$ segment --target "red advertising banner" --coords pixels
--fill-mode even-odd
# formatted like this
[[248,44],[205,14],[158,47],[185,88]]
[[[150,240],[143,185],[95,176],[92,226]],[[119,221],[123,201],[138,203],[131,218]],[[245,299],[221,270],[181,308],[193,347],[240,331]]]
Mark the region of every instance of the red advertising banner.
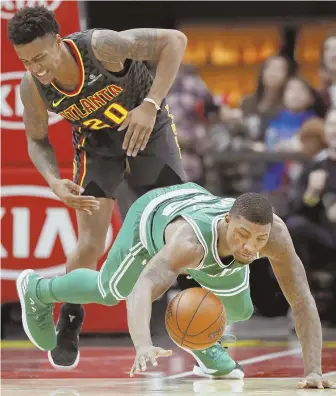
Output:
[[[14,168],[2,169],[1,176],[2,180],[1,195],[2,195],[1,212],[1,303],[18,301],[15,283],[16,278],[22,270],[30,268],[35,270],[41,275],[47,278],[65,273],[65,265],[66,257],[75,247],[77,239],[77,232],[75,211],[64,206],[46,185],[43,178],[33,168],[23,168],[19,170]],[[127,324],[125,306],[123,302],[115,307],[108,307],[95,304],[86,305],[87,314],[83,331],[98,332],[127,332]],[[117,207],[113,213],[112,220],[107,235],[105,247],[105,253],[98,266],[100,268],[121,226],[121,221]],[[62,177],[71,178],[71,169],[61,169]]]
[[[28,1],[18,0],[16,1],[1,1],[1,109],[1,150],[2,166],[30,166],[32,165],[27,152],[26,141],[24,130],[24,126],[22,118],[23,108],[20,98],[20,82],[25,71],[24,67],[18,58],[14,50],[12,45],[7,38],[7,29],[8,21],[20,7],[27,6],[44,5],[55,12],[56,16],[61,28],[61,36],[80,30],[78,5],[77,1],[42,1]],[[50,113],[49,120],[49,134],[51,142],[55,148],[59,164],[63,166],[67,165],[72,166],[73,151],[72,147],[71,130],[70,124],[57,114]]]
[[[78,5],[78,1],[31,1],[17,0],[15,1],[1,1],[1,128],[2,183],[1,191],[1,304],[18,301],[15,282],[18,275],[23,269],[31,268],[46,277],[64,274],[66,257],[76,245],[77,235],[75,212],[64,206],[51,191],[42,177],[34,167],[27,153],[26,141],[22,117],[23,109],[19,94],[20,82],[25,70],[7,37],[7,22],[19,8],[26,6],[44,5],[55,13],[61,28],[61,36],[80,30]],[[95,304],[86,305],[86,317],[83,328],[83,332],[127,332],[126,304],[122,303],[115,307],[108,307]],[[73,150],[70,124],[57,115],[49,113],[49,134],[51,142],[54,146],[62,177],[72,179]],[[100,267],[121,226],[119,211],[117,207],[113,214],[106,241],[105,255],[99,263]],[[59,303],[56,308],[55,319],[58,315]]]

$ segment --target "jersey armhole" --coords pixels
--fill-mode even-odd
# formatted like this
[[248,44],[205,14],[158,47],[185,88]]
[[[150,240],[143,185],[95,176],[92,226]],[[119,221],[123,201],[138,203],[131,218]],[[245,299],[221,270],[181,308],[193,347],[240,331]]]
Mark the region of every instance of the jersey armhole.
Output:
[[196,235],[204,250],[204,254],[202,259],[199,265],[195,268],[186,268],[189,269],[196,270],[200,270],[203,266],[208,253],[208,248],[203,236],[196,222],[189,217],[182,214],[179,215],[184,219],[184,220],[188,222],[188,223],[193,229]]

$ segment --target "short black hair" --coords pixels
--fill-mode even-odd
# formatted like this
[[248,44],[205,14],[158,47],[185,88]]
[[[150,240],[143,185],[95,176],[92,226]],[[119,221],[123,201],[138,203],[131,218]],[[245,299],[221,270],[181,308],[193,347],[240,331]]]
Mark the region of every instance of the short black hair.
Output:
[[257,193],[249,192],[241,195],[236,199],[229,213],[233,216],[241,216],[247,220],[253,223],[262,225],[271,224],[273,223],[273,210],[272,206],[270,202],[266,197],[262,195]]
[[43,6],[38,6],[36,7],[25,7],[16,12],[14,16],[8,21],[8,39],[15,45],[27,44],[38,38],[44,37],[49,34],[52,35],[56,35],[60,33],[60,28],[54,13]]

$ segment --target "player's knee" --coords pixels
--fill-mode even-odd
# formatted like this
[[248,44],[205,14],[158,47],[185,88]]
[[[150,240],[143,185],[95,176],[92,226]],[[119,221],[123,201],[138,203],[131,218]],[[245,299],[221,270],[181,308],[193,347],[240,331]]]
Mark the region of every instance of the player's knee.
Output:
[[244,304],[244,309],[242,310],[241,319],[239,320],[244,321],[248,320],[251,316],[252,316],[254,312],[254,308],[253,304],[251,300],[248,301],[248,302]]
[[254,312],[254,308],[253,304],[251,300],[247,301],[246,301],[238,307],[234,309],[227,309],[227,318],[228,324],[230,324],[241,321],[245,321],[249,319],[253,314]]
[[114,306],[118,304],[120,302],[118,301],[110,294],[108,294],[108,295],[102,298],[102,302],[100,302],[104,305],[109,306]]
[[104,253],[105,243],[93,240],[91,241],[79,242],[77,247],[78,255],[79,256],[81,261],[86,261],[93,262],[98,260]]

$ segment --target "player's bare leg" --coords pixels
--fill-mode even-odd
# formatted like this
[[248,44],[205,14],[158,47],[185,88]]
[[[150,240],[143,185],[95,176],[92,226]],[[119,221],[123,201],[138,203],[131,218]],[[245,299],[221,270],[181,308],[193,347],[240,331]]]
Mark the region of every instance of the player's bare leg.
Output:
[[[96,269],[98,260],[104,252],[106,237],[112,214],[114,201],[111,199],[99,198],[100,204],[100,209],[89,215],[83,212],[77,211],[78,237],[76,248],[68,257],[67,262],[67,272],[80,268]],[[57,334],[57,347],[52,351],[48,355],[50,363],[56,368],[65,370],[75,368],[78,364],[80,355],[78,343],[80,330],[83,322],[85,313],[84,309],[81,305],[66,303],[62,305],[56,328]]]

